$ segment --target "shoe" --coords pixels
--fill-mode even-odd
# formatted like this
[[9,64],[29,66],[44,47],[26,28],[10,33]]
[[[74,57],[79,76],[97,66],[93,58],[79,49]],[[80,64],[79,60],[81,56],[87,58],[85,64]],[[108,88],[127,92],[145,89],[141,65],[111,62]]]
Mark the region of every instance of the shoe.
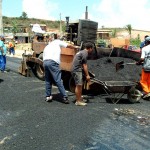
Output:
[[52,102],[52,98],[53,98],[51,95],[50,97],[46,97],[46,100],[44,101],[48,102]]
[[3,73],[7,73],[7,71],[3,70],[5,71],[0,71]]
[[150,97],[150,93],[146,94],[143,96],[143,99],[146,99]]
[[87,103],[89,101],[83,97],[85,96],[81,96],[83,102]]
[[78,101],[74,104],[77,106],[86,106],[88,104],[82,101]]
[[67,97],[64,97],[62,102],[66,104],[69,104],[69,101]]
[[82,99],[83,102],[86,103],[89,101],[86,99]]

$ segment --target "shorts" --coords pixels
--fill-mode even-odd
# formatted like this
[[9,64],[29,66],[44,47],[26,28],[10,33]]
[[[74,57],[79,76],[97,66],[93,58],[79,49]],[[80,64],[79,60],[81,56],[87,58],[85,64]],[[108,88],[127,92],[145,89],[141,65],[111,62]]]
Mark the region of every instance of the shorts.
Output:
[[77,71],[79,72],[73,72],[72,75],[74,79],[76,85],[83,85],[83,76],[82,71]]

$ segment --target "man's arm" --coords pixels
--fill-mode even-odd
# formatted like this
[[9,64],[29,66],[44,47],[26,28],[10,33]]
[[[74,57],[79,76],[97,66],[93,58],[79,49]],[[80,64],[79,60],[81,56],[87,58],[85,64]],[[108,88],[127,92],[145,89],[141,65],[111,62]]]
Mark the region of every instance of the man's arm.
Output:
[[88,68],[87,64],[83,64],[83,68],[86,78],[87,81],[90,81],[90,77],[88,72]]
[[137,62],[136,63],[137,65],[141,65],[143,63],[144,59],[145,58],[139,58],[141,59]]
[[75,46],[75,45],[68,44],[67,47],[68,48],[75,49],[79,49],[79,46]]

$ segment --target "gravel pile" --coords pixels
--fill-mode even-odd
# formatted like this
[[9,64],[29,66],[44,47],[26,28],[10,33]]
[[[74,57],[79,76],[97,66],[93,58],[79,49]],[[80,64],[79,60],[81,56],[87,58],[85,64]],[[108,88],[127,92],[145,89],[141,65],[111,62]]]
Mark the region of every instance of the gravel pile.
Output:
[[[95,74],[95,78],[100,80],[103,81],[139,81],[140,79],[140,77],[142,66],[132,65],[125,65],[123,69],[119,70],[116,73],[116,63],[121,62],[119,61],[124,61],[124,63],[135,62],[134,60],[128,58],[118,57],[105,57],[95,60],[88,60],[88,65],[89,71],[90,71]],[[109,58],[112,61],[108,61]]]

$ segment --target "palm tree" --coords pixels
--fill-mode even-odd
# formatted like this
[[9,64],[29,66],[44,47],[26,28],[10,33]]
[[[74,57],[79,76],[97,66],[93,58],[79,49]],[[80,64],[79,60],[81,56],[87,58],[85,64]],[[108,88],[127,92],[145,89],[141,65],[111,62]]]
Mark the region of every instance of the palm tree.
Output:
[[132,27],[131,24],[129,24],[125,26],[125,28],[128,32],[130,36],[130,40],[131,38]]

